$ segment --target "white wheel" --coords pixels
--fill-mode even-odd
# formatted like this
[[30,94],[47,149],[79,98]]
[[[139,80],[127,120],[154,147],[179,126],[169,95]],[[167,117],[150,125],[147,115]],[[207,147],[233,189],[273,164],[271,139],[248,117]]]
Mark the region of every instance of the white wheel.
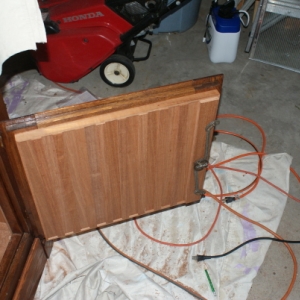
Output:
[[100,75],[103,80],[108,84],[114,87],[124,87],[129,85],[133,81],[135,74],[135,69],[133,64],[131,60],[125,56],[116,54],[110,57],[101,64],[100,69]]
[[104,74],[107,79],[113,84],[123,84],[128,81],[128,80],[130,76],[129,70],[124,65],[120,63],[115,62],[107,65],[104,69]]

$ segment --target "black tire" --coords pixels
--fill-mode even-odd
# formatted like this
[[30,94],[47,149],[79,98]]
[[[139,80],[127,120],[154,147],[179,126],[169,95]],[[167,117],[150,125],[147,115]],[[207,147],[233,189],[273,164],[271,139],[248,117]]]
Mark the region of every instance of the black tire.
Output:
[[131,60],[125,56],[117,54],[114,54],[102,63],[100,67],[100,76],[104,82],[111,86],[116,87],[124,87],[129,85],[133,82],[135,75],[135,68]]

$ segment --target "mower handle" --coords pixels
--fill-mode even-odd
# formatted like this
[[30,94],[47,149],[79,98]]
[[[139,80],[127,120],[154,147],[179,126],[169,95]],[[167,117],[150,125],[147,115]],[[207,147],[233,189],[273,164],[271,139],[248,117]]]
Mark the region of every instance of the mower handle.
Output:
[[[159,24],[163,16],[164,16],[171,11],[180,9],[183,5],[190,1],[188,0],[176,0],[173,2],[168,6],[167,3],[168,0],[163,0],[162,3],[163,4],[157,12],[152,12],[144,17],[132,28],[128,31],[120,36],[121,41],[124,42],[133,38],[139,33],[146,28],[152,24]],[[128,2],[128,0],[121,0],[123,2]],[[115,2],[120,1],[120,0],[118,0]]]

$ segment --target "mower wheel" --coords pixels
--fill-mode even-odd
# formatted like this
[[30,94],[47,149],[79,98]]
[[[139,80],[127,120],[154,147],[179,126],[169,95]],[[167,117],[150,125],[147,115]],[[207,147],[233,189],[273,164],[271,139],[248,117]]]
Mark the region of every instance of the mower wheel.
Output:
[[135,68],[131,60],[125,56],[117,54],[114,54],[102,63],[100,67],[100,75],[103,81],[109,85],[115,87],[124,87],[129,85],[133,82],[135,75]]

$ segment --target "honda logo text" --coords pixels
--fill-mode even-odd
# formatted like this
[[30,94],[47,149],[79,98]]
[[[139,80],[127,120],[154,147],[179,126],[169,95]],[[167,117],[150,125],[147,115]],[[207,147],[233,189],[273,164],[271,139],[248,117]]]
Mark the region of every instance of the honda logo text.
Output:
[[96,18],[104,16],[103,13],[99,12],[91,12],[93,13],[89,13],[81,15],[67,17],[63,18],[63,20],[66,24],[66,22],[71,22],[83,20],[89,19]]

